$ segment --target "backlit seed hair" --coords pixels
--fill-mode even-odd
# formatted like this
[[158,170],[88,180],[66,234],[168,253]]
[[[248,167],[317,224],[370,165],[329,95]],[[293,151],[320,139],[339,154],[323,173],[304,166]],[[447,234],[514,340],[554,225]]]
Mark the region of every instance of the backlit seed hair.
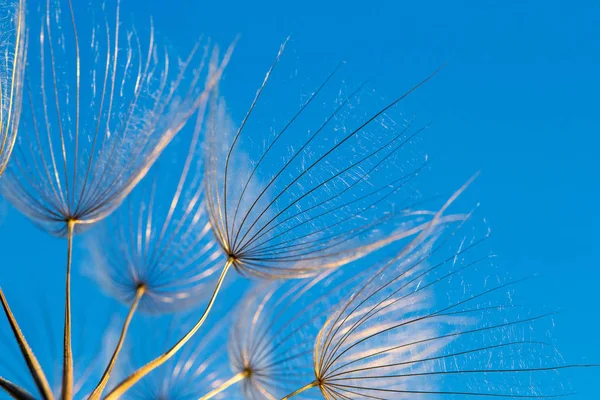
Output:
[[[568,394],[565,383],[555,375],[558,370],[582,366],[564,364],[556,351],[537,331],[544,330],[543,320],[553,314],[534,311],[530,308],[511,303],[512,287],[521,281],[490,277],[491,256],[481,249],[486,236],[463,234],[462,223],[457,226],[436,226],[431,237],[407,248],[367,279],[345,300],[339,303],[322,327],[315,342],[313,357],[314,379],[283,398],[300,397],[310,388],[317,388],[325,399],[363,399],[466,398],[490,397],[501,398],[547,398]],[[479,284],[473,277],[478,275],[483,278]]]
[[[313,378],[313,349],[319,331],[339,303],[356,290],[363,280],[372,278],[374,267],[357,270],[360,265],[350,265],[343,269],[327,270],[309,280],[300,280],[268,282],[258,286],[242,299],[238,308],[229,340],[229,352],[234,374],[243,375],[244,379],[240,386],[246,399],[279,399]],[[443,224],[462,219],[460,215],[436,216],[430,223],[430,226],[413,240],[413,244],[426,240],[429,233],[434,231],[433,224]],[[398,312],[404,311],[399,307],[394,307],[389,311]]]
[[[429,226],[435,213],[415,209],[410,183],[421,169],[408,167],[397,162],[397,153],[423,129],[412,130],[409,122],[398,125],[385,114],[429,78],[425,80],[386,106],[358,117],[354,127],[348,127],[353,108],[348,106],[352,98],[360,91],[360,87],[340,102],[333,101],[333,110],[322,106],[327,117],[313,132],[317,118],[308,118],[294,139],[300,141],[300,147],[279,140],[287,132],[297,127],[305,112],[336,73],[331,73],[282,127],[275,129],[273,138],[262,141],[258,135],[266,131],[258,129],[256,135],[244,135],[252,115],[283,50],[283,45],[248,111],[237,129],[233,129],[217,88],[212,92],[208,122],[204,180],[205,201],[212,230],[226,259],[205,309],[198,317],[197,323],[166,351],[134,371],[107,395],[106,400],[116,400],[147,375],[177,354],[198,331],[206,320],[231,267],[241,274],[267,279],[308,277],[330,269],[335,269],[374,252],[389,244],[410,239]],[[264,145],[255,158],[243,139]],[[402,189],[411,193],[398,202],[397,196]],[[342,154],[339,150],[351,144],[353,150]],[[278,113],[268,108],[267,119]],[[289,134],[287,140],[294,140]]]
[[156,43],[153,29],[141,36],[135,29],[127,30],[121,25],[118,2],[114,16],[107,16],[98,24],[80,21],[70,0],[54,2],[47,0],[39,19],[31,18],[39,28],[38,41],[29,45],[29,60],[20,132],[13,157],[2,180],[2,193],[20,210],[47,231],[57,235],[65,235],[69,221],[79,226],[96,222],[110,214],[144,176],[166,146],[170,142],[201,102],[205,101],[221,70],[217,68],[214,76],[207,77],[206,72],[211,56],[210,47],[198,44],[185,59],[176,59]]
[[[72,244],[74,233],[110,215],[140,181],[185,123],[208,98],[230,56],[230,50],[220,59],[218,52],[198,43],[184,60],[173,58],[156,44],[152,26],[147,35],[139,35],[134,28],[126,32],[121,25],[119,4],[117,0],[114,18],[107,15],[101,23],[90,22],[78,24],[72,0],[47,1],[40,7],[38,43],[28,46],[30,62],[27,66],[24,102],[25,112],[21,119],[20,133],[13,154],[0,184],[1,193],[24,214],[49,233],[67,238],[67,257],[63,346],[63,397],[70,398],[74,387],[70,316]],[[113,369],[134,310],[134,304],[125,322],[120,340],[100,382],[90,397],[94,400],[100,398]],[[33,364],[31,371],[44,398],[51,398],[41,367]],[[23,354],[31,361],[35,357],[26,346],[21,346]],[[3,299],[5,314],[12,321],[7,302]],[[14,336],[23,342],[22,334],[15,328]]]
[[0,176],[3,174],[14,147],[18,131],[22,105],[23,82],[26,58],[27,40],[27,34],[25,22],[25,0],[11,1],[2,11],[8,11],[8,16],[4,16],[0,21]]
[[278,399],[310,380],[312,373],[312,349],[317,333],[329,314],[331,306],[345,294],[350,292],[357,281],[358,277],[346,279],[347,274],[340,271],[329,270],[307,280],[294,280],[267,282],[258,285],[241,300],[236,312],[229,339],[229,357],[234,374],[243,374],[244,378],[239,387],[246,399]]
[[[333,71],[279,126],[269,128],[252,126],[254,116],[261,107],[261,101],[283,50],[283,45],[237,130],[222,124],[223,107],[215,102],[208,130],[206,167],[205,171],[206,201],[215,236],[239,273],[264,278],[286,278],[310,276],[326,269],[339,267],[364,256],[390,243],[412,236],[427,224],[428,215],[411,210],[411,182],[420,171],[420,167],[403,166],[398,155],[425,127],[413,128],[410,121],[396,123],[387,113],[427,79],[382,108],[369,112],[354,104],[362,90],[362,85],[341,96],[337,90],[334,98],[324,106],[321,99],[330,88],[338,70]],[[256,120],[271,119],[269,114]]]
[[[106,291],[129,304],[136,298],[136,293],[143,290],[139,306],[142,311],[154,313],[181,311],[208,296],[214,285],[213,277],[221,268],[225,261],[225,257],[213,235],[204,202],[204,189],[202,169],[201,139],[202,121],[204,117],[204,107],[198,111],[195,125],[190,123],[190,131],[183,141],[173,143],[147,177],[132,193],[122,206],[102,224],[101,234],[95,235],[91,245],[96,261],[92,272]],[[181,149],[189,148],[187,156],[181,157]],[[174,177],[168,173],[174,168],[180,175]]]

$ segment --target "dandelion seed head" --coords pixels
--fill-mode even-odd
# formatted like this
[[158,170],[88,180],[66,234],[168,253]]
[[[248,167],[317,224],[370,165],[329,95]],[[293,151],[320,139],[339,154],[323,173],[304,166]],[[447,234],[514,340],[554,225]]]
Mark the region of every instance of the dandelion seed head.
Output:
[[[416,200],[411,184],[421,167],[402,160],[404,152],[422,131],[419,127],[397,122],[390,115],[394,106],[402,97],[380,108],[369,106],[354,107],[364,95],[362,85],[349,89],[335,87],[337,69],[309,93],[301,103],[281,111],[291,99],[289,85],[281,84],[287,91],[273,95],[278,86],[275,70],[282,56],[280,52],[245,116],[238,125],[223,120],[227,113],[222,102],[214,100],[208,128],[206,174],[207,205],[215,236],[240,274],[263,278],[289,278],[310,276],[329,268],[336,268],[367,255],[393,242],[405,240],[419,231],[431,215],[424,213],[414,214]],[[383,212],[394,204],[396,209],[392,216]]]
[[132,302],[141,285],[144,291],[139,308],[146,312],[159,313],[185,310],[207,296],[214,285],[215,276],[225,262],[225,256],[214,238],[205,205],[204,186],[202,175],[203,161],[200,151],[202,110],[195,116],[198,122],[185,127],[181,135],[163,155],[163,157],[119,209],[102,223],[99,231],[91,240],[90,247],[94,257],[94,268],[91,272],[108,293],[127,303]]
[[316,381],[324,397],[328,399],[357,399],[361,398],[408,399],[455,395],[474,396],[550,396],[564,393],[564,387],[548,380],[562,365],[553,348],[539,336],[540,325],[546,315],[515,303],[507,291],[518,282],[499,278],[492,284],[486,278],[493,270],[486,253],[481,247],[486,235],[476,235],[472,238],[459,235],[464,222],[455,222],[436,227],[431,236],[399,254],[397,258],[379,269],[344,300],[339,303],[322,327],[315,342],[313,361]]
[[51,234],[64,235],[68,221],[74,221],[78,229],[103,219],[113,211],[145,175],[151,166],[207,95],[221,71],[222,64],[214,65],[216,53],[199,45],[190,52],[183,66],[171,61],[171,52],[158,44],[153,30],[140,34],[121,25],[118,5],[101,17],[102,23],[78,23],[80,10],[73,5],[73,10],[63,1],[49,2],[40,7],[39,14],[32,17],[39,39],[29,46],[30,61],[27,67],[23,105],[24,111],[14,157],[8,165],[1,187],[2,193],[22,212]]
[[246,399],[280,398],[302,384],[310,380],[312,373],[312,347],[319,329],[327,317],[329,309],[342,294],[348,292],[356,280],[345,280],[340,272],[328,271],[310,279],[285,281],[265,282],[255,286],[240,302],[236,311],[229,339],[229,358],[234,373],[247,372],[248,376],[241,385],[241,390]]

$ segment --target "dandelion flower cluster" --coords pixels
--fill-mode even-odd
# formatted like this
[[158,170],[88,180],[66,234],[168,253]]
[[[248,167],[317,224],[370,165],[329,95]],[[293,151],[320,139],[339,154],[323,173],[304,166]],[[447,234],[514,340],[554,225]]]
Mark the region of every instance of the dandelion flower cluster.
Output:
[[[44,232],[67,240],[64,309],[44,315],[37,335],[24,331],[1,289],[0,298],[10,336],[1,330],[0,390],[14,399],[215,399],[284,400],[293,398],[358,399],[543,398],[569,394],[557,371],[597,366],[565,363],[547,337],[541,338],[537,328],[554,314],[514,303],[513,292],[522,281],[503,277],[486,246],[489,233],[480,234],[472,212],[460,212],[457,200],[474,178],[440,202],[420,194],[417,181],[426,164],[409,149],[428,126],[403,117],[397,107],[438,73],[434,72],[381,106],[363,84],[353,86],[340,77],[345,67],[342,62],[290,105],[291,90],[276,92],[289,38],[283,44],[239,122],[228,107],[221,80],[233,54],[233,43],[223,52],[208,40],[200,41],[181,59],[159,41],[151,21],[147,29],[137,30],[122,23],[119,0],[102,5],[90,24],[73,0],[45,0],[34,11],[21,0],[7,3],[0,34],[0,193]],[[71,280],[74,236],[87,234],[88,272],[107,295],[128,306],[127,314],[96,313],[80,302],[97,327],[86,330],[72,320]],[[56,341],[51,326],[62,325],[62,341]]]

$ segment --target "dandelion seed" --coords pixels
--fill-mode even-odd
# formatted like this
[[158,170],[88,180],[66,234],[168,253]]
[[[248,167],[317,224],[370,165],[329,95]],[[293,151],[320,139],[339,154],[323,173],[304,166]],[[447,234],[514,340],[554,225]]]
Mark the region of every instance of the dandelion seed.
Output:
[[[214,286],[213,277],[220,269],[225,258],[213,236],[203,202],[202,159],[198,151],[204,110],[200,108],[190,143],[176,144],[189,147],[189,153],[182,162],[179,178],[175,179],[165,173],[149,175],[136,189],[120,209],[106,220],[103,228],[104,234],[96,237],[92,247],[96,260],[93,273],[105,290],[119,299],[131,305],[129,316],[123,328],[122,334],[114,356],[115,362],[134,312],[139,307],[143,312],[160,313],[179,311],[195,304],[206,296],[208,286]],[[114,361],[112,361],[99,387],[105,387]],[[179,147],[173,149],[175,154],[179,154]]]
[[[222,69],[223,63],[204,79],[201,74],[217,61],[215,52],[211,58],[208,45],[202,50],[197,47],[178,66],[166,51],[162,55],[151,28],[146,42],[133,31],[126,35],[131,40],[124,40],[117,3],[114,30],[98,28],[105,35],[94,35],[95,44],[92,50],[80,44],[86,32],[79,32],[71,2],[65,14],[59,5],[54,7],[48,2],[40,25],[39,42],[28,49],[36,55],[29,64],[21,137],[17,142],[15,155],[2,182],[2,192],[17,208],[50,233],[63,236],[67,233],[69,220],[78,229],[101,220],[111,213],[145,175],[150,167],[196,109],[207,97]],[[88,83],[94,80],[94,71],[101,77],[97,94]],[[57,46],[56,39],[65,35],[64,46]],[[103,54],[96,62],[96,49]],[[58,21],[49,17],[53,11]],[[89,136],[89,140],[81,140],[83,135]]]
[[[204,202],[204,186],[202,176],[201,136],[204,116],[204,107],[200,107],[189,136],[166,151],[163,157],[164,162],[159,162],[148,177],[137,187],[118,211],[108,218],[102,226],[102,234],[95,235],[91,248],[96,260],[93,274],[107,291],[126,303],[131,303],[136,296],[136,292],[143,288],[144,292],[139,305],[143,311],[153,313],[173,312],[196,304],[199,299],[205,297],[205,290],[208,283],[222,265],[225,258],[213,237]],[[181,158],[181,148],[189,149],[186,157]],[[174,177],[168,172],[174,170],[178,175]]]
[[[520,281],[499,282],[494,285],[477,288],[469,281],[470,290],[466,294],[460,283],[469,272],[481,267],[489,258],[488,254],[476,255],[484,239],[471,239],[462,246],[459,227],[447,227],[446,235],[438,224],[431,236],[382,267],[336,307],[322,327],[314,343],[312,381],[285,395],[284,400],[301,395],[312,388],[318,388],[325,399],[394,399],[471,397],[544,398],[565,395],[562,385],[548,375],[563,369],[582,367],[586,365],[567,365],[561,362],[552,346],[536,339],[531,326],[552,314],[527,314],[527,307],[507,303],[506,291]],[[448,257],[447,248],[455,248]]]
[[[103,219],[113,211],[145,175],[164,149],[169,144],[185,122],[207,98],[229,58],[228,52],[219,63],[217,52],[211,53],[207,45],[203,52],[196,46],[181,63],[174,62],[166,51],[161,56],[151,28],[146,45],[134,30],[123,37],[118,0],[114,20],[114,30],[97,28],[89,31],[98,45],[85,46],[86,32],[79,31],[72,2],[67,0],[64,14],[60,1],[56,5],[48,0],[40,18],[39,42],[28,49],[35,55],[27,67],[25,106],[19,139],[13,156],[0,183],[0,189],[6,198],[38,225],[52,234],[67,237],[67,262],[63,398],[71,398],[73,383],[72,370],[70,306],[70,275],[73,234],[82,228]],[[93,82],[95,69],[99,71],[101,89],[97,91],[88,82],[88,75]],[[86,142],[84,134],[91,134],[92,140]],[[102,57],[98,58],[97,49],[102,49]],[[208,64],[212,73],[205,73]]]
[[[143,289],[144,293],[140,298],[139,306],[142,311],[150,313],[169,313],[182,310],[194,305],[206,296],[206,290],[215,274],[219,271],[224,261],[224,257],[213,238],[201,199],[201,191],[177,207],[177,212],[183,214],[181,219],[169,214],[167,209],[162,211],[155,200],[157,181],[148,181],[151,193],[147,196],[134,192],[117,213],[110,217],[103,229],[103,234],[96,237],[92,246],[96,262],[93,273],[95,278],[107,292],[128,305],[134,300],[137,292]],[[138,195],[148,202],[137,202]],[[138,205],[145,204],[145,208]]]
[[[414,213],[408,206],[391,215],[389,207],[409,185],[421,168],[405,172],[395,163],[398,155],[424,128],[413,130],[410,125],[385,129],[386,120],[393,122],[384,114],[424,82],[386,106],[358,120],[354,127],[346,125],[357,116],[347,115],[350,105],[362,86],[343,98],[323,121],[303,132],[310,110],[318,107],[315,101],[330,85],[337,69],[322,82],[280,128],[276,129],[263,148],[253,153],[248,142],[255,141],[250,123],[283,50],[283,45],[240,126],[232,133],[233,137],[228,148],[222,146],[228,130],[220,121],[222,114],[219,104],[215,107],[208,132],[207,159],[205,171],[207,203],[215,236],[239,273],[262,278],[293,278],[310,276],[326,269],[342,266],[390,243],[413,235],[426,224],[421,213]],[[402,227],[384,239],[377,235],[379,229],[392,222]],[[252,168],[248,169],[247,152],[252,152]],[[342,124],[343,129],[337,132],[337,124]]]
[[[325,322],[332,304],[352,290],[360,275],[351,279],[343,279],[347,275],[341,271],[330,270],[306,281],[267,282],[254,288],[239,304],[229,339],[229,355],[234,377],[242,376],[241,390],[246,399],[278,399],[311,378],[312,362],[312,347],[320,326]],[[213,397],[204,395],[203,400]],[[227,386],[218,389],[226,390]]]
[[[413,236],[428,225],[428,213],[400,207],[397,212],[385,214],[380,207],[410,183],[420,170],[416,169],[398,176],[399,167],[392,162],[399,151],[423,129],[412,131],[410,126],[394,131],[388,129],[386,135],[365,135],[371,125],[429,78],[419,84],[383,108],[364,118],[340,137],[334,136],[335,123],[360,88],[339,103],[314,132],[303,138],[300,146],[296,149],[278,140],[292,128],[334,76],[335,71],[326,78],[283,126],[275,130],[276,134],[257,158],[247,158],[241,148],[245,130],[283,50],[283,45],[229,145],[224,139],[231,130],[224,120],[223,108],[215,95],[208,130],[207,158],[205,162],[205,198],[212,229],[227,260],[206,308],[195,326],[170,349],[135,372],[108,395],[107,400],[117,399],[144,376],[173,356],[200,328],[213,305],[227,272],[233,267],[242,274],[266,278],[294,278],[310,276],[324,270],[339,267],[392,243]],[[372,177],[385,172],[393,174],[376,186],[372,181]],[[339,150],[350,143],[362,149],[343,155]],[[244,164],[253,166],[248,175],[233,167]],[[391,220],[397,228],[391,232],[380,228]],[[287,152],[290,148],[294,149],[289,157],[281,157],[280,151]],[[376,233],[386,231],[387,235],[375,239]],[[369,137],[366,141],[355,140],[362,135]],[[228,144],[224,155],[219,151]],[[327,140],[333,138],[333,147]]]

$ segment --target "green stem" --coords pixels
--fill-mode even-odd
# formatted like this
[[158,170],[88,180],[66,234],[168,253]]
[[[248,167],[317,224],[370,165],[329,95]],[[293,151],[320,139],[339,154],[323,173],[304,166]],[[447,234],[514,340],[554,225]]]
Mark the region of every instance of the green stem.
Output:
[[117,400],[129,389],[145,376],[163,364],[176,354],[193,336],[200,328],[206,319],[212,307],[226,275],[228,271],[233,264],[234,259],[228,259],[217,282],[216,286],[207,306],[202,315],[195,325],[170,349],[134,372],[127,378],[117,385],[103,400]]

